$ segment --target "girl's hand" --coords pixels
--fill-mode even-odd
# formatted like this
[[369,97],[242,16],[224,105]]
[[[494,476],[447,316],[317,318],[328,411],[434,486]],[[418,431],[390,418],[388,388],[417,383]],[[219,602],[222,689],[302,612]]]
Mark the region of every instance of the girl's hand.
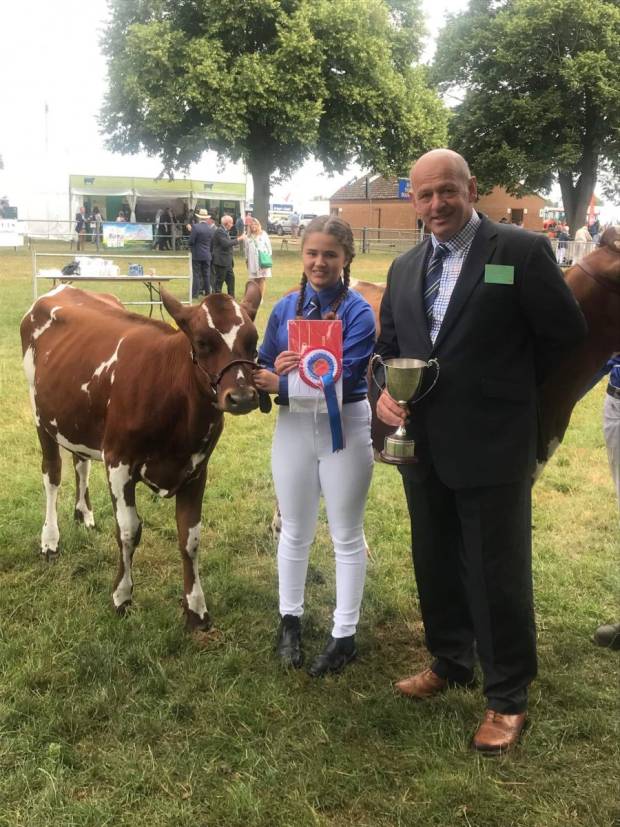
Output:
[[287,374],[298,367],[300,359],[300,354],[292,351],[282,351],[276,358],[274,364],[275,370],[278,375],[282,375]]
[[279,389],[279,379],[277,375],[268,370],[262,368],[255,371],[253,375],[255,384],[258,389],[270,393],[277,393]]

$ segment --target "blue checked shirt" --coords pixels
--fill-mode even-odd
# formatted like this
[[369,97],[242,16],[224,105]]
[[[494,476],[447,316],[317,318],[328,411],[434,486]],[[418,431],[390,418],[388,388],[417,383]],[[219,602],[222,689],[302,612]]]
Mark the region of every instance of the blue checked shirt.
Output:
[[[481,220],[474,209],[468,223],[454,236],[449,240],[442,243],[449,249],[443,260],[443,265],[439,288],[433,307],[433,314],[429,332],[431,340],[434,344],[437,337],[448,307],[451,296],[462,268],[463,263],[468,253]],[[431,234],[431,240],[433,247],[433,253],[439,241],[435,236]]]

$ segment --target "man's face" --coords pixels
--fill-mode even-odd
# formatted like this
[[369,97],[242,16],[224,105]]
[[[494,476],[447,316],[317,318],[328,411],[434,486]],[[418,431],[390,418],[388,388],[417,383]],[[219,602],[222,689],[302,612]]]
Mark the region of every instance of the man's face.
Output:
[[450,157],[424,157],[412,168],[411,183],[411,200],[417,212],[426,225],[440,241],[447,241],[458,233],[471,217],[477,194],[475,177],[467,178],[459,167]]
[[229,231],[232,226],[232,219],[227,216],[223,218],[221,222],[225,229]]

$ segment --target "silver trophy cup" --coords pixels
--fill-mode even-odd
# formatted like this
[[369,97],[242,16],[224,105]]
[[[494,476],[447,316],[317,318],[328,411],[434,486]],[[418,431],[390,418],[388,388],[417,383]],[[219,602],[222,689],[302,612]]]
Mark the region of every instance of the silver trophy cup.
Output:
[[[371,371],[373,379],[379,388],[383,390],[374,377],[374,366],[378,361],[385,369],[385,387],[392,398],[405,410],[410,406],[424,398],[435,386],[439,377],[439,365],[436,359],[431,359],[427,362],[413,358],[396,358],[383,361],[379,355],[374,355],[371,364]],[[392,464],[410,464],[418,461],[415,455],[415,442],[407,436],[406,429],[403,422],[394,433],[384,439],[384,448],[380,455],[384,462]],[[432,366],[435,371],[435,377],[433,383],[423,394],[416,396],[419,389],[424,371]]]

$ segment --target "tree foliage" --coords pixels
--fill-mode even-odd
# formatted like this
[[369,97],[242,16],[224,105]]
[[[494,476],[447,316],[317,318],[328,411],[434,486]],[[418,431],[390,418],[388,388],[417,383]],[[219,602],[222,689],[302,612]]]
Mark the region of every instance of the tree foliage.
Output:
[[439,39],[433,73],[443,89],[465,89],[463,102],[455,108],[450,127],[451,145],[469,159],[484,189],[500,184],[515,194],[549,189],[556,179],[560,183],[564,206],[572,230],[582,225],[598,177],[602,179],[608,195],[620,196],[617,177],[620,172],[620,6],[616,0],[556,0],[546,3],[539,0],[472,0],[468,10],[450,19]]
[[320,159],[328,171],[340,171],[354,161],[383,173],[403,170],[415,155],[445,141],[447,118],[442,104],[428,85],[424,68],[413,65],[420,49],[419,0],[248,0],[216,6],[205,0],[111,0],[112,19],[102,43],[109,62],[110,85],[100,119],[111,149],[128,152],[143,151],[160,157],[165,171],[184,170],[207,149],[215,150],[222,160],[244,161],[254,178],[255,204],[259,217],[266,217],[270,180],[288,176],[312,154]]

